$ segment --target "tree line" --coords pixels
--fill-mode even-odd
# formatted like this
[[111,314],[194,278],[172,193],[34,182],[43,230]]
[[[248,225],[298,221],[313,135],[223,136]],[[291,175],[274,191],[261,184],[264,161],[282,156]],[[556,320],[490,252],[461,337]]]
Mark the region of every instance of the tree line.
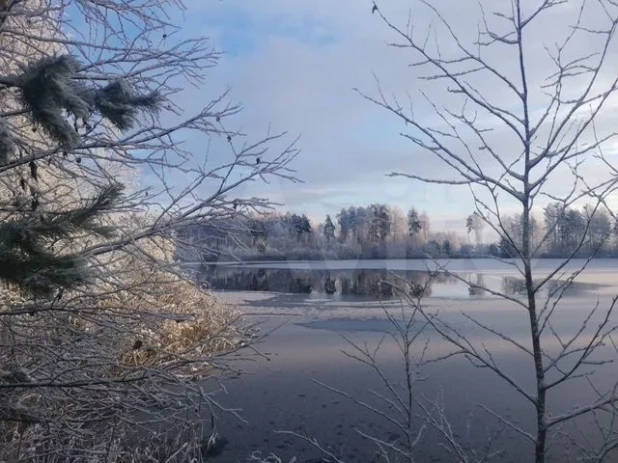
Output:
[[[523,223],[521,214],[502,217],[503,232],[501,238],[491,239],[494,235],[481,213],[473,212],[464,219],[466,234],[434,230],[428,213],[413,207],[406,212],[396,206],[376,203],[365,206],[354,206],[343,208],[335,215],[328,214],[321,222],[309,219],[306,214],[291,212],[243,216],[187,227],[178,234],[180,242],[192,246],[197,243],[200,250],[198,260],[212,261],[230,258],[273,260],[297,259],[410,258],[438,257],[443,258],[472,257],[517,257],[516,248],[522,241]],[[541,213],[531,219],[536,257],[558,257],[572,255],[582,257],[593,255],[614,256],[618,254],[618,234],[615,221],[607,210],[585,204],[582,208],[566,207],[557,201],[544,207]],[[180,252],[182,257],[194,261],[196,256]]]

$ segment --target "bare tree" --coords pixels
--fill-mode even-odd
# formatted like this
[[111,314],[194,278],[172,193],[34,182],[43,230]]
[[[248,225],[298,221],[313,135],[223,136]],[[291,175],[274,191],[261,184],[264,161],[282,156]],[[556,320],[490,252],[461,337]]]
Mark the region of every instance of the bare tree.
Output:
[[[442,391],[423,392],[421,386],[432,381],[426,367],[444,360],[442,356],[432,357],[430,344],[432,321],[427,319],[426,297],[433,280],[438,275],[434,273],[422,284],[411,283],[404,278],[393,274],[393,283],[381,282],[389,286],[397,297],[394,302],[382,302],[382,308],[387,327],[376,343],[359,342],[342,335],[348,347],[341,352],[351,360],[366,367],[368,376],[375,380],[366,397],[362,398],[347,391],[316,380],[316,384],[352,403],[372,416],[373,420],[368,430],[359,425],[354,426],[355,434],[377,448],[374,454],[366,453],[361,461],[405,462],[410,463],[425,461],[429,458],[446,458],[450,461],[460,463],[482,463],[507,453],[498,441],[505,428],[501,423],[482,426],[482,421],[469,414],[466,421],[467,433],[463,436],[452,424]],[[349,460],[330,445],[306,434],[287,430],[277,430],[277,434],[290,435],[308,444],[334,463],[344,463]],[[482,427],[486,432],[481,445],[475,447],[471,430]],[[274,455],[265,458],[257,452],[251,461],[276,462],[281,461]]]
[[[176,259],[179,233],[187,226],[269,209],[269,199],[240,195],[239,186],[274,177],[295,180],[290,164],[298,152],[283,134],[268,134],[254,142],[229,126],[241,107],[228,101],[229,94],[214,95],[194,114],[187,114],[177,100],[183,89],[196,88],[202,93],[205,74],[220,58],[205,37],[184,38],[180,27],[181,1],[78,0],[0,1],[0,176],[2,225],[11,226],[12,235],[2,234],[4,250],[7,237],[21,237],[14,230],[25,223],[34,249],[50,259],[38,267],[30,264],[18,282],[45,280],[45,291],[32,291],[33,285],[16,284],[3,267],[1,296],[0,321],[0,461],[186,461],[202,458],[217,445],[216,423],[209,418],[224,410],[213,396],[223,376],[233,369],[226,355],[249,344],[253,330],[238,323],[238,315],[192,285],[190,276]],[[75,216],[88,205],[97,204],[107,190],[115,193],[96,216]],[[197,153],[183,142],[190,137],[200,137],[213,150]],[[69,264],[74,284],[55,278],[62,262]]]
[[[506,3],[482,2],[478,5],[464,3],[453,13],[475,15],[479,24],[466,29],[463,21],[453,23],[450,11],[441,11],[431,2],[419,1],[412,11],[415,19],[422,8],[434,21],[426,28],[411,16],[407,24],[398,25],[388,17],[387,4],[374,3],[373,11],[397,38],[391,45],[408,54],[419,85],[407,108],[395,97],[388,97],[378,83],[377,96],[361,95],[403,121],[411,130],[402,134],[419,150],[430,153],[454,175],[436,178],[418,172],[398,172],[391,175],[452,187],[468,187],[476,207],[476,214],[512,248],[515,259],[506,261],[524,279],[525,295],[522,299],[490,288],[481,288],[519,307],[527,320],[528,340],[521,341],[465,313],[467,320],[476,328],[508,345],[529,360],[535,383],[532,389],[512,375],[489,349],[470,340],[464,331],[433,313],[422,311],[430,325],[456,348],[452,355],[462,355],[480,368],[491,370],[534,409],[534,427],[523,428],[494,411],[495,416],[535,448],[531,457],[521,455],[521,461],[549,462],[550,448],[567,435],[572,443],[567,450],[553,447],[559,460],[583,458],[587,461],[607,461],[614,456],[616,433],[613,427],[617,383],[603,384],[596,375],[603,365],[614,362],[616,353],[612,346],[616,328],[613,318],[616,299],[609,300],[603,310],[600,302],[583,316],[580,328],[570,334],[555,328],[566,291],[586,268],[591,258],[581,265],[571,260],[584,243],[584,236],[570,255],[546,273],[535,271],[535,260],[550,233],[533,240],[534,208],[554,201],[566,208],[587,201],[593,202],[587,214],[586,237],[596,211],[607,209],[607,199],[616,189],[615,170],[603,152],[617,134],[607,116],[618,86],[610,57],[617,38],[618,6],[614,1],[515,0]],[[602,451],[594,451],[567,429],[593,416],[602,431],[594,436]],[[569,383],[578,384],[587,402],[573,407],[563,404],[550,408],[547,401]],[[519,238],[505,224],[505,206],[518,208],[522,231]],[[602,170],[606,175],[590,175],[589,164],[610,166]],[[608,239],[609,232],[596,245]]]

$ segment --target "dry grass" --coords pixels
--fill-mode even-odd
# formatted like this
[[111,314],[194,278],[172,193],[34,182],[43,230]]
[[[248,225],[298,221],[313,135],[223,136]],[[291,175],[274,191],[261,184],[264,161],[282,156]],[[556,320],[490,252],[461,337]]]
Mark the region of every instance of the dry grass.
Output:
[[142,253],[134,252],[112,256],[104,263],[108,272],[97,284],[80,292],[64,294],[62,300],[38,305],[10,289],[0,290],[1,311],[24,310],[23,314],[8,316],[0,314],[0,418],[0,461],[25,461],[52,463],[63,461],[79,462],[200,461],[205,450],[205,434],[213,433],[210,416],[221,408],[211,394],[230,369],[225,355],[249,344],[251,331],[242,324],[237,311],[197,288],[173,270],[166,254],[159,251],[155,260],[153,243],[148,243]]

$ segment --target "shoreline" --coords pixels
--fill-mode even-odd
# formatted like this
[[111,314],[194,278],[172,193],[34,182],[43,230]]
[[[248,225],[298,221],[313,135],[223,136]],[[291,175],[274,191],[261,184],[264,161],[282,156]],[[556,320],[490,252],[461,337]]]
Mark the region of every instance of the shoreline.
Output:
[[[308,262],[331,261],[337,262],[342,261],[397,261],[401,260],[431,262],[435,260],[440,261],[484,260],[497,262],[504,261],[518,261],[518,259],[501,257],[488,255],[472,256],[468,255],[453,255],[447,257],[443,256],[432,259],[425,256],[408,257],[404,256],[400,257],[379,257],[363,256],[339,258],[327,255],[321,255],[308,258],[295,258],[289,259],[285,256],[277,256],[271,257],[265,256],[245,257],[237,259],[223,260],[185,261],[182,265],[192,265],[192,266],[253,264],[264,263],[297,263]],[[571,258],[567,256],[544,255],[532,259],[532,261],[544,261],[555,260],[559,261],[572,260],[587,260],[589,256],[579,256]],[[592,258],[591,262],[618,259],[618,255],[603,255]]]

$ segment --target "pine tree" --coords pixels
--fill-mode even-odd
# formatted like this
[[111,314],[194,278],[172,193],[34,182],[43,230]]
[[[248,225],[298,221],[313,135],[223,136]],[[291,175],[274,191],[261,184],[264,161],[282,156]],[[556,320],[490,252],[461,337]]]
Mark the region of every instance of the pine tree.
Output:
[[[0,2],[0,212],[0,298],[0,461],[44,461],[52,451],[62,461],[130,461],[140,460],[191,461],[203,454],[192,410],[202,409],[210,396],[203,377],[226,363],[223,353],[250,339],[232,324],[233,314],[191,282],[184,267],[173,258],[181,245],[177,232],[184,226],[219,223],[226,218],[234,219],[234,232],[245,232],[247,211],[266,212],[273,204],[267,199],[247,195],[239,186],[275,176],[295,181],[289,164],[298,153],[292,141],[273,154],[271,146],[286,134],[271,134],[244,144],[238,144],[232,116],[242,109],[224,94],[209,95],[202,78],[221,56],[207,37],[187,37],[178,13],[182,1],[85,0],[33,0]],[[189,139],[218,143],[233,155],[231,164],[225,157],[207,158]],[[200,108],[184,106],[177,93],[187,88],[199,88]],[[163,413],[142,415],[154,405]],[[179,389],[186,392],[182,401],[176,400]],[[166,430],[164,439],[158,440],[160,428]]]
[[[100,217],[115,207],[122,196],[122,185],[112,182],[98,189],[95,196],[74,207],[59,211],[47,210],[41,205],[42,199],[37,189],[26,185],[39,182],[39,165],[45,157],[56,156],[58,152],[65,156],[80,144],[80,128],[90,128],[89,120],[97,115],[119,130],[131,129],[140,110],[156,111],[161,98],[155,91],[146,95],[137,95],[130,86],[121,80],[115,80],[102,87],[84,84],[85,80],[78,79],[80,63],[69,54],[55,57],[45,57],[22,69],[20,74],[0,76],[0,93],[11,94],[22,108],[34,132],[41,127],[49,151],[41,153],[31,147],[19,151],[6,122],[0,116],[0,167],[6,171],[29,165],[29,182],[20,176],[20,187],[24,194],[3,205],[11,214],[11,219],[0,224],[0,279],[16,286],[34,296],[51,298],[59,289],[70,289],[88,282],[90,274],[86,258],[77,254],[54,252],[53,243],[61,240],[68,241],[76,233],[86,233],[96,236],[110,237],[115,231],[101,224]],[[24,195],[30,189],[30,199]]]
[[324,235],[329,243],[334,240],[335,238],[335,227],[330,215],[327,215],[326,220],[324,226]]
[[422,224],[418,213],[416,209],[411,209],[408,213],[408,227],[410,236],[414,236],[420,232],[422,228]]
[[51,244],[59,240],[70,240],[73,233],[84,232],[109,238],[115,230],[99,224],[98,217],[110,209],[122,194],[122,187],[118,184],[113,184],[99,192],[98,196],[84,203],[81,208],[61,212],[41,213],[34,212],[21,214],[18,218],[0,224],[0,280],[13,284],[34,296],[51,297],[57,289],[70,289],[88,282],[90,273],[85,258],[78,254],[54,254]]

